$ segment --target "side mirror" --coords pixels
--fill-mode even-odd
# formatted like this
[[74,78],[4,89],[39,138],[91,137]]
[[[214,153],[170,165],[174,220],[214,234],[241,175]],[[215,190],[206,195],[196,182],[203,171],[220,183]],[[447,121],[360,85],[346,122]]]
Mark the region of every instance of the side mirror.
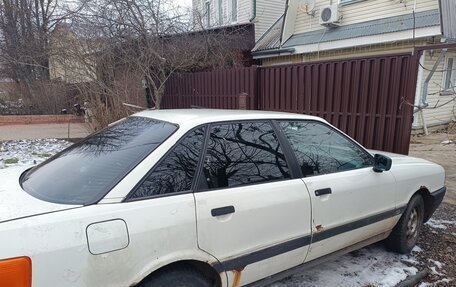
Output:
[[374,165],[373,170],[376,172],[390,171],[392,164],[392,159],[386,156],[379,154],[375,154],[374,157]]

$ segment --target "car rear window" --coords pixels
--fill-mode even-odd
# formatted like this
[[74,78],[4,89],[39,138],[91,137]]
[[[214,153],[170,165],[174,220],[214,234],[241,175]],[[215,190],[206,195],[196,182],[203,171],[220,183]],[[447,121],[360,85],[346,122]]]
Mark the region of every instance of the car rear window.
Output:
[[101,199],[127,174],[148,155],[178,129],[177,125],[144,117],[129,117],[122,121],[88,137],[76,144],[69,147],[58,154],[27,172],[21,178],[21,185],[26,192],[42,200],[56,203],[86,205],[95,203]]

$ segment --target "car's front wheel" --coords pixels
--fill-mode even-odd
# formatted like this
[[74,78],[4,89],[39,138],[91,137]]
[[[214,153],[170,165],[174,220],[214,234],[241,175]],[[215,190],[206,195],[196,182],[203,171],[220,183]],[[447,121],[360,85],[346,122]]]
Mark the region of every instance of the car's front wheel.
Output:
[[166,270],[160,271],[156,274],[154,274],[139,284],[138,286],[143,287],[207,287],[212,287],[213,285],[200,273],[195,270],[191,269],[183,268],[174,268]]
[[386,241],[386,244],[388,248],[394,251],[405,254],[410,253],[417,241],[423,224],[424,212],[424,202],[422,196],[417,194],[412,197],[406,209],[399,221]]

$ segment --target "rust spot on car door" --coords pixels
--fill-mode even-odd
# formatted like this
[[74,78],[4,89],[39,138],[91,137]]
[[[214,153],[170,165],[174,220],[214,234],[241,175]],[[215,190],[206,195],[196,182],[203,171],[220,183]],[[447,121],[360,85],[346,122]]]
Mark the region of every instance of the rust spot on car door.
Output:
[[243,268],[239,269],[237,269],[232,271],[234,274],[234,278],[232,287],[239,287],[241,278],[242,271],[245,269]]
[[321,225],[317,225],[316,227],[316,231],[319,232],[323,230],[323,226]]

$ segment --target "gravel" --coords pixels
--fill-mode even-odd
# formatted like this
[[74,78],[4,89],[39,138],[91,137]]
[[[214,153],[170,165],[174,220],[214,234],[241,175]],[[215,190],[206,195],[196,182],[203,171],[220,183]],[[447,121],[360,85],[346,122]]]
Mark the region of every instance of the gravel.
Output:
[[418,287],[437,286],[456,286],[456,206],[443,203],[434,214],[431,221],[423,226],[423,230],[418,242],[418,246],[422,247],[422,252],[415,255],[419,263],[415,265],[419,270],[428,270],[428,275]]

